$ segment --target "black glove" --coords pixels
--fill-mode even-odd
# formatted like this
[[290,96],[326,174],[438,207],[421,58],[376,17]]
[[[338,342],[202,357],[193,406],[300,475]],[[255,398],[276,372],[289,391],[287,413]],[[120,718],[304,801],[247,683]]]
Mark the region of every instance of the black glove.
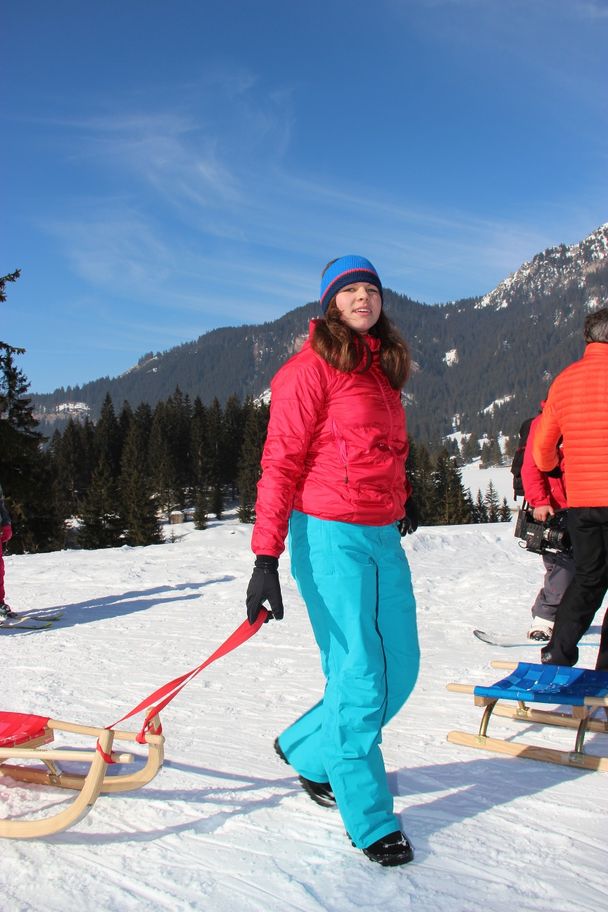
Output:
[[412,497],[409,497],[405,505],[405,514],[403,518],[398,521],[398,527],[402,537],[407,534],[411,534],[417,530],[419,522],[418,511]]
[[254,569],[248,586],[246,598],[247,616],[250,624],[253,625],[262,607],[264,601],[268,601],[272,617],[278,621],[284,617],[284,610],[278,574],[278,558],[270,556],[258,555],[255,561]]

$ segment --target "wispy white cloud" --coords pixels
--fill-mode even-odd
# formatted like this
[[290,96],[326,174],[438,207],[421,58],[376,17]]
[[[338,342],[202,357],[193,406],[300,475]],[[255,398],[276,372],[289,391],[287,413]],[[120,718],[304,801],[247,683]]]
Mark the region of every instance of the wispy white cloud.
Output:
[[[414,4],[406,4],[411,8],[431,9],[452,8],[475,8],[487,10],[493,10],[505,16],[532,14],[540,12],[547,12],[553,15],[564,13],[571,16],[594,19],[608,18],[608,9],[604,0],[511,0],[507,3],[503,0],[414,0]],[[402,0],[387,0],[389,7],[394,11],[404,11],[404,6]]]
[[[71,158],[78,167],[93,169],[113,190],[113,197],[71,200],[68,217],[47,224],[74,272],[97,289],[119,289],[134,301],[146,300],[151,308],[169,306],[177,313],[197,313],[204,329],[219,322],[255,322],[278,315],[317,296],[317,271],[330,256],[355,250],[376,257],[390,286],[429,303],[488,291],[524,260],[557,240],[538,217],[532,222],[510,216],[489,218],[443,204],[434,208],[413,199],[391,197],[370,178],[368,186],[359,180],[355,191],[338,177],[325,175],[320,179],[293,169],[290,145],[294,121],[290,86],[263,89],[251,71],[217,67],[184,87],[178,109],[151,112],[129,109],[67,122]],[[473,4],[478,0],[437,0]]]
[[149,222],[139,214],[124,207],[110,209],[95,201],[90,214],[79,213],[70,219],[45,223],[45,230],[57,239],[74,272],[93,286],[127,290],[137,288],[145,292],[150,286],[164,282],[175,266],[174,253],[153,230]]

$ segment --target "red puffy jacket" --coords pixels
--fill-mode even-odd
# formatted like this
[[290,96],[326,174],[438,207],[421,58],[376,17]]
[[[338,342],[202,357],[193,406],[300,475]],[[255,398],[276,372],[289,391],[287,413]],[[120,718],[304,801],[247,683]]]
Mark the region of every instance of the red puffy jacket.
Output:
[[279,556],[284,549],[289,517],[293,509],[323,519],[366,525],[388,525],[404,516],[404,506],[411,489],[404,472],[409,448],[404,410],[399,392],[391,387],[379,364],[379,340],[367,335],[366,340],[373,354],[373,363],[367,371],[344,373],[332,367],[311,348],[310,341],[279,370],[272,381],[270,419],[262,460],[263,473],[258,485],[255,525],[252,538],[252,550],[257,554]]
[[561,446],[557,450],[558,465],[562,472],[561,477],[551,477],[539,469],[533,459],[533,443],[541,416],[537,415],[531,423],[524,453],[521,475],[526,500],[533,508],[550,505],[554,511],[566,509],[567,505],[564,470],[563,465],[563,450]]

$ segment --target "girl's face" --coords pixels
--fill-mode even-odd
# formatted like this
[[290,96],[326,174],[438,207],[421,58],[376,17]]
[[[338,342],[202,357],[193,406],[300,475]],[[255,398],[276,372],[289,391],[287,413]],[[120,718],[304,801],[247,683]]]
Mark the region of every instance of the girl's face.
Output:
[[367,333],[377,322],[381,313],[382,303],[379,290],[373,285],[369,283],[354,283],[340,290],[335,297],[336,305],[340,313],[342,322],[358,333],[363,334]]

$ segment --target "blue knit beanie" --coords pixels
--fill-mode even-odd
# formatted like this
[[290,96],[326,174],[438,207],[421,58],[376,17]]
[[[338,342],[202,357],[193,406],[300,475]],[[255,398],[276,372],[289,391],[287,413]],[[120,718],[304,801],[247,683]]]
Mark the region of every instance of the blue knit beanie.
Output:
[[347,255],[337,259],[328,266],[321,279],[320,299],[321,309],[325,313],[333,297],[343,288],[351,284],[364,282],[374,285],[379,291],[382,299],[383,290],[381,282],[376,270],[370,261],[363,257],[355,255]]

